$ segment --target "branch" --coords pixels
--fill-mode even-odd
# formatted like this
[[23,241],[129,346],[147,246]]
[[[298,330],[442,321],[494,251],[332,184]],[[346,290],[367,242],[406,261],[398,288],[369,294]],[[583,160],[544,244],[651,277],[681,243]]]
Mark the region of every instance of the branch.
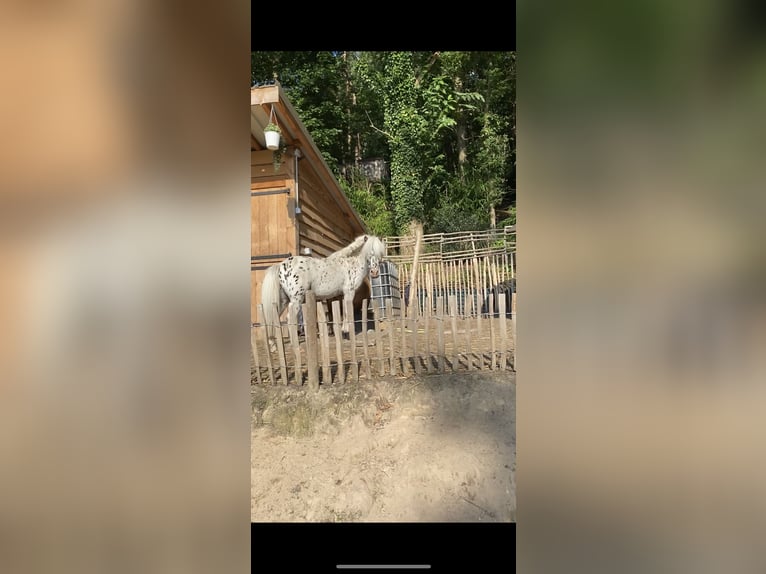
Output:
[[437,51],[433,53],[431,58],[422,69],[420,74],[416,74],[415,85],[418,88],[422,79],[425,74],[441,56],[441,51]]
[[365,110],[365,112],[367,116],[370,123],[370,126],[375,130],[389,138],[391,140],[395,139],[394,138],[393,136],[382,130],[381,130],[374,125],[370,117],[368,112]]

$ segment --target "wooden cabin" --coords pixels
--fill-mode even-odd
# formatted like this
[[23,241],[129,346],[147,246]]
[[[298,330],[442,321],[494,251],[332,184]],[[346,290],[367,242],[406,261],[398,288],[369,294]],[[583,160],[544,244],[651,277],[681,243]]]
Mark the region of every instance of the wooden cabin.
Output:
[[[257,307],[261,299],[261,281],[266,269],[291,255],[305,254],[308,249],[312,255],[324,257],[348,244],[357,236],[367,232],[365,225],[350,203],[279,83],[273,85],[251,88],[251,321],[258,323]],[[266,147],[264,129],[269,122],[277,123],[281,130],[281,157],[275,157],[275,152]]]

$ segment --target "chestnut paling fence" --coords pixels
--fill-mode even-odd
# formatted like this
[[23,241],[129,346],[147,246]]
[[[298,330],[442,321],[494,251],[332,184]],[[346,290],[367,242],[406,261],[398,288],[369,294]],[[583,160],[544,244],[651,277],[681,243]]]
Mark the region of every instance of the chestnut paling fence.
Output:
[[[276,326],[275,350],[271,351],[266,336],[266,324],[253,325],[251,332],[251,343],[253,354],[253,381],[257,383],[308,384],[316,389],[321,384],[353,382],[378,376],[407,376],[412,374],[487,369],[515,369],[516,293],[494,299],[494,294],[490,294],[488,312],[473,312],[471,298],[466,299],[465,312],[459,315],[457,296],[437,297],[434,310],[426,305],[424,312],[408,317],[406,313],[394,314],[391,301],[387,301],[388,313],[384,314],[379,301],[373,299],[371,313],[365,300],[347,336],[341,334],[341,303],[333,300],[332,307],[315,299],[310,291],[302,308],[304,321],[300,325],[297,311],[288,314],[287,320]],[[354,311],[348,302],[348,313]]]
[[[395,288],[396,298],[373,298],[354,311],[349,301],[346,313],[354,318],[353,328],[342,337],[342,301],[318,302],[310,291],[300,317],[294,308],[279,325],[274,325],[276,335],[272,350],[267,339],[266,324],[256,322],[251,329],[253,383],[259,384],[307,384],[314,389],[322,385],[356,381],[382,376],[408,376],[421,373],[439,373],[478,370],[515,370],[516,332],[515,228],[494,231],[423,236],[419,248],[419,264],[413,265],[414,257],[397,238],[387,238],[388,250],[387,259],[398,270],[393,275],[402,283]],[[259,306],[258,317],[263,317],[263,308]]]

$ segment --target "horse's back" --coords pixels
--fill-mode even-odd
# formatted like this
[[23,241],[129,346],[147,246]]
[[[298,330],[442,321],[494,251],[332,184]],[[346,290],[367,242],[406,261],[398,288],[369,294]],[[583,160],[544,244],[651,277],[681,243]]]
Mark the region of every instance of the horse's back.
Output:
[[304,293],[309,290],[313,290],[318,299],[333,297],[343,293],[347,274],[343,267],[324,259],[320,259],[307,256],[292,256],[281,263],[280,270],[280,280],[286,292],[293,296],[302,291]]
[[318,298],[323,299],[334,297],[343,294],[348,274],[344,266],[337,264],[337,261],[331,262],[324,260],[315,259],[312,266],[311,283],[311,288],[315,293]]

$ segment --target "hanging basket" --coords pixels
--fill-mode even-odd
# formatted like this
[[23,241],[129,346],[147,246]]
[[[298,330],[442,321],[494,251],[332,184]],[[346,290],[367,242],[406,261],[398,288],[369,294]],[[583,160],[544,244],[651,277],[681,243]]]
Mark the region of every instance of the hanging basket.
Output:
[[273,107],[272,105],[270,111],[269,123],[264,129],[267,150],[276,150],[280,148],[281,130],[276,120]]
[[267,149],[271,150],[275,150],[279,149],[281,136],[279,132],[275,131],[264,131]]

